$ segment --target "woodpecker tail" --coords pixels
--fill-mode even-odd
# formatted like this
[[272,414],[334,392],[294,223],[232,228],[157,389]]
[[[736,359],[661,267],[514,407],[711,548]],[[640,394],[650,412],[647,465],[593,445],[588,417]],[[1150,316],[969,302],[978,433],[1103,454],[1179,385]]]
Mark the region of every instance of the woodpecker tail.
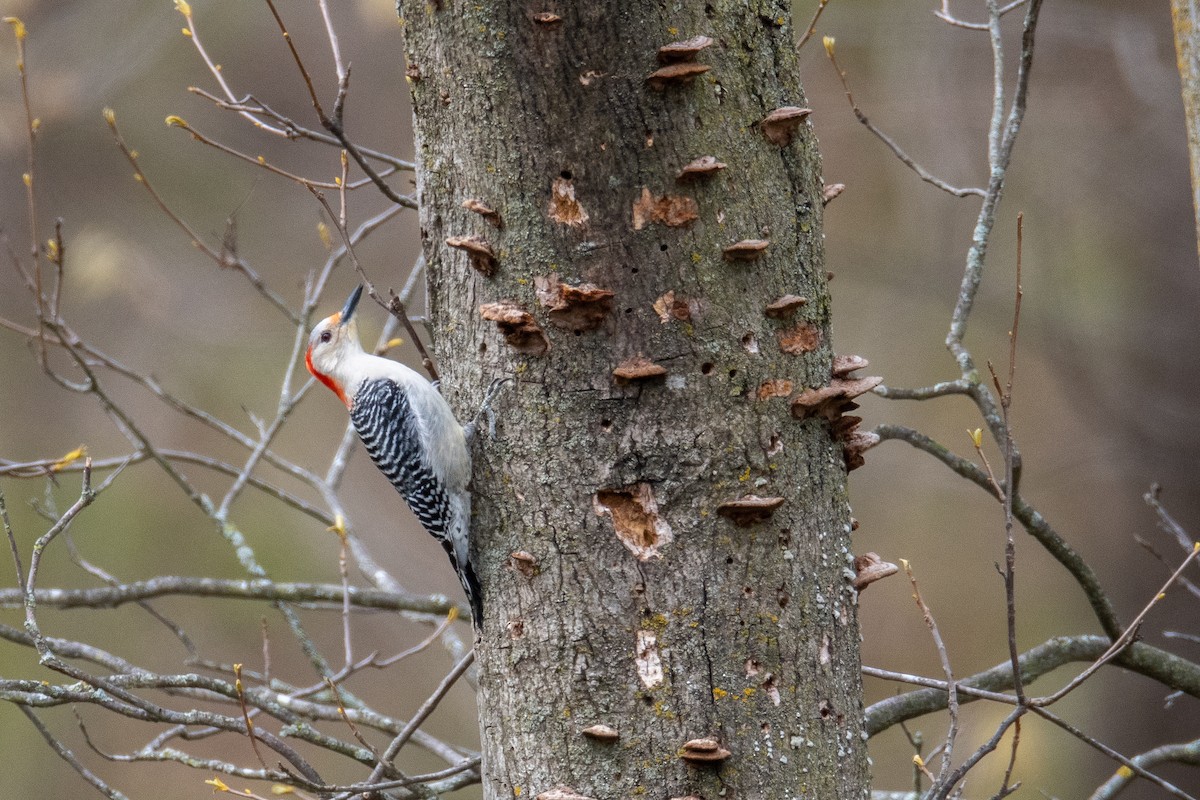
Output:
[[456,571],[466,594],[471,610],[474,629],[478,632],[482,630],[483,610],[482,590],[478,579],[471,564],[468,562],[462,565],[455,564]]
[[476,631],[482,630],[483,603],[481,586],[470,558],[469,532],[471,513],[471,497],[469,492],[463,492],[451,498],[451,529],[449,537],[442,542],[464,590],[472,613],[472,621]]

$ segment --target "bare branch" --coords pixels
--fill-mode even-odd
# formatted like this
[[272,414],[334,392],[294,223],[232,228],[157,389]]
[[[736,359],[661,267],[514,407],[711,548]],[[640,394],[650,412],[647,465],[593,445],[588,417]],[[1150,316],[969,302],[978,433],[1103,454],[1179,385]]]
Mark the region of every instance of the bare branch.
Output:
[[[1200,739],[1184,743],[1163,745],[1131,758],[1130,762],[1138,767],[1145,769],[1161,764],[1170,762],[1186,764],[1193,766],[1200,766]],[[1090,800],[1111,800],[1133,782],[1137,775],[1132,769],[1125,768],[1118,771],[1092,794]]]
[[[910,675],[897,678],[895,673],[884,674],[873,668],[864,668],[864,674],[903,680],[931,687],[887,698],[867,707],[865,714],[865,730],[873,736],[903,721],[946,708],[947,691],[944,682],[929,679],[909,680]],[[1194,697],[1200,698],[1200,665],[1163,650],[1141,642],[1135,642],[1115,658],[1115,664]],[[1056,637],[1023,653],[1020,658],[1022,676],[1027,684],[1067,663],[1095,661],[1111,646],[1112,641],[1103,636],[1083,635],[1068,637]],[[1012,665],[1007,659],[986,671],[957,681],[959,690],[965,696],[960,702],[969,702],[977,695],[971,689],[999,692],[1013,688]],[[1009,696],[1005,702],[1015,702],[1015,697]]]

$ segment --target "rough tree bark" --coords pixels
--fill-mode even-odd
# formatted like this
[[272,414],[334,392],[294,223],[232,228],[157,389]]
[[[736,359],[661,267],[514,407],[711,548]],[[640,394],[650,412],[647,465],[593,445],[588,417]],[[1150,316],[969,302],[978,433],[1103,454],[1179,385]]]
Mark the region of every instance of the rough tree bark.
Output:
[[[447,393],[466,417],[494,375],[513,374],[517,383],[500,398],[498,438],[476,448],[474,542],[485,592],[486,624],[478,650],[485,798],[534,797],[552,790],[589,797],[862,797],[866,788],[855,596],[847,580],[851,560],[843,446],[835,438],[838,397],[804,421],[792,418],[790,396],[830,384],[829,306],[822,252],[822,183],[815,139],[802,113],[773,110],[804,106],[789,6],[782,2],[419,2],[400,2],[414,105],[422,234],[429,267],[432,331]],[[777,510],[738,511],[721,505],[750,494],[784,500]],[[679,178],[684,166],[705,155],[727,166]],[[698,36],[703,40],[660,56],[659,47]],[[773,306],[784,294],[807,298]]]

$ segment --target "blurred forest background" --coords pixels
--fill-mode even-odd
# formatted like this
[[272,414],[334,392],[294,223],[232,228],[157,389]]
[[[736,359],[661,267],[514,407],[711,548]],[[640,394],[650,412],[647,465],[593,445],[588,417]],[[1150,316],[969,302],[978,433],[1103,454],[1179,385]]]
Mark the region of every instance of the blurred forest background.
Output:
[[[1183,119],[1168,5],[1134,0],[1054,0],[1042,12],[1029,106],[968,341],[977,357],[1005,363],[1014,289],[1015,215],[1025,212],[1024,305],[1014,411],[1015,435],[1026,459],[1021,491],[1089,561],[1127,621],[1152,597],[1167,573],[1134,539],[1141,535],[1178,560],[1141,497],[1153,481],[1163,484],[1165,505],[1194,533],[1200,532],[1198,270]],[[206,147],[162,121],[174,113],[208,135],[298,173],[330,180],[340,171],[336,149],[275,140],[185,90],[214,87],[169,0],[6,0],[0,11],[22,17],[30,29],[27,60],[35,114],[41,121],[38,176],[43,232],[62,216],[67,246],[65,318],[92,343],[245,431],[274,412],[292,341],[290,325],[235,274],[218,270],[153,205],[110,138],[100,110],[110,106],[142,167],[174,210],[217,246],[235,217],[238,250],[288,301],[299,303],[306,273],[325,259],[318,204],[301,188]],[[890,386],[921,386],[958,376],[943,343],[978,208],[978,198],[956,199],[918,180],[855,120],[818,39],[830,33],[862,110],[928,169],[956,186],[983,185],[992,74],[986,34],[949,27],[933,17],[934,0],[833,0],[801,57],[827,182],[849,187],[826,211],[836,352],[862,354]],[[985,494],[903,443],[887,442],[851,478],[856,550],[911,562],[961,677],[1006,660],[1002,583],[993,565],[1003,559],[1003,514]],[[168,574],[243,577],[227,545],[156,467],[132,466],[72,527],[82,555],[125,580]],[[70,395],[43,376],[22,336],[0,331],[0,458],[20,461],[59,456],[84,443],[96,459],[127,453],[128,444],[90,397]],[[345,0],[334,5],[344,56],[354,66],[346,123],[353,141],[407,158],[413,154],[400,34],[392,0]],[[264,3],[196,0],[192,8],[208,49],[233,87],[317,128],[304,89]],[[1200,706],[1187,697],[1164,709],[1166,689],[1109,667],[1056,710],[1125,755],[1200,736]],[[411,590],[459,595],[443,556],[359,451],[342,492],[362,537]],[[310,519],[253,492],[238,502],[234,513],[274,578],[337,582],[337,539]],[[260,618],[276,633],[275,670],[307,671],[270,608],[238,601],[162,600],[212,659],[261,663]],[[936,654],[903,577],[877,583],[860,602],[865,664],[939,677]],[[1058,634],[1099,632],[1080,591],[1042,550],[1021,533],[1018,542],[1019,631],[1022,650]],[[1044,724],[1028,719],[1022,731],[1021,796],[1079,797],[1114,771],[1116,764]],[[8,797],[69,797],[91,792],[43,743],[17,709],[0,703],[0,784]],[[27,249],[25,196],[26,138],[12,36],[0,37],[0,223],[14,251]],[[186,654],[161,627],[132,607],[103,612],[42,613],[47,632],[113,642],[151,666],[179,670]],[[968,457],[977,420],[962,397],[915,404],[867,397],[864,430],[884,421],[914,426]],[[320,471],[342,435],[346,413],[327,392],[308,397],[276,449]],[[244,458],[234,445],[171,413],[134,386],[118,390],[158,445]],[[418,250],[414,215],[407,212],[359,248],[360,259],[379,286],[399,288]],[[79,495],[77,473],[53,487],[40,480],[0,479],[24,549],[46,528],[28,504],[52,496],[62,511]],[[101,768],[135,796],[208,797],[205,775],[170,766]],[[336,89],[314,2],[279,3],[326,99]],[[1195,600],[1177,590],[1143,628],[1144,640],[1200,658],[1200,645],[1162,638],[1166,629],[1200,634]],[[433,648],[391,688],[395,714],[410,714],[450,666],[450,655]],[[876,789],[911,786],[911,749],[897,729],[872,741]],[[396,651],[426,635],[426,629],[379,614],[356,624],[362,650]],[[461,685],[430,722],[430,731],[467,743],[474,735],[473,697]],[[93,731],[111,749],[138,747],[151,733],[83,709]],[[0,270],[0,315],[33,325],[32,307],[14,272]],[[58,548],[49,558],[40,585],[92,585]],[[42,677],[32,651],[2,645],[0,675]],[[976,703],[962,712],[968,735],[987,735],[1005,710]],[[351,228],[387,204],[369,187],[350,195]],[[341,632],[335,613],[309,613],[317,636],[335,650]],[[54,729],[83,749],[68,710],[46,713]],[[334,311],[356,279],[336,272],[324,313]],[[1196,792],[1200,771],[1166,767],[1161,774]],[[914,723],[932,743],[944,736],[944,719],[930,716]],[[223,494],[225,480],[187,468],[202,489]],[[892,694],[895,686],[868,680],[867,702]],[[982,2],[954,3],[961,17],[983,19]],[[361,322],[372,340],[384,315],[373,307]],[[798,27],[810,19],[816,3],[796,4]],[[20,626],[20,610],[0,611],[0,621]],[[1159,797],[1143,783],[1126,797]]]

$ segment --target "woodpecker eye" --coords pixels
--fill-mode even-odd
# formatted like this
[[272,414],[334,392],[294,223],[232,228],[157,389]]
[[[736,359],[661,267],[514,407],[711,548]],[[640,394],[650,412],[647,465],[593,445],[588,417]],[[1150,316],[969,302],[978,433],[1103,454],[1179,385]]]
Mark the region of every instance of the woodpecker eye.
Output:
[[327,343],[331,341],[332,337],[332,331],[327,330],[320,333],[319,341],[323,343]]

